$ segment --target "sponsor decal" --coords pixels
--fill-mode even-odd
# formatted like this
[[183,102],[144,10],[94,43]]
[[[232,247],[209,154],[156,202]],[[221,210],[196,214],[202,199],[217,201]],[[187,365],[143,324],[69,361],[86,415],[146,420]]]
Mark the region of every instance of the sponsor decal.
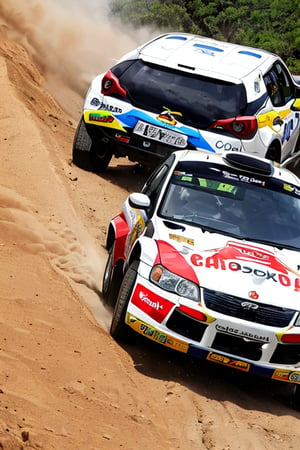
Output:
[[161,332],[155,328],[148,325],[142,321],[131,314],[127,313],[126,318],[126,323],[134,330],[140,334],[152,340],[165,346],[176,350],[185,353],[188,351],[189,345],[183,341],[172,337],[166,334]]
[[131,247],[136,240],[142,233],[145,228],[145,221],[140,211],[138,210],[136,210],[136,216],[135,223],[134,225],[131,233],[129,246]]
[[99,107],[99,109],[104,110],[106,110],[113,113],[117,113],[121,114],[123,112],[122,109],[113,105],[111,105],[108,103],[102,102]]
[[245,175],[229,173],[228,171],[222,171],[222,175],[226,178],[236,180],[238,180],[242,182],[253,184],[262,185],[260,186],[265,186],[265,182],[254,177],[245,176]]
[[[191,263],[195,266],[227,271],[238,272],[244,273],[259,278],[272,281],[286,287],[292,287],[296,292],[300,292],[300,281],[299,274],[289,268],[278,260],[272,253],[254,246],[229,241],[225,247],[217,250],[214,254],[208,257],[198,254],[191,255]],[[289,273],[294,273],[298,277],[291,277]],[[254,267],[254,263],[263,267]],[[245,262],[251,263],[251,265],[244,264]]]
[[180,236],[175,234],[169,234],[169,238],[178,242],[182,243],[186,243],[192,246],[194,246],[194,239],[188,238],[184,236]]
[[119,121],[115,118],[113,114],[105,110],[89,110],[84,112],[84,119],[86,123],[96,124],[100,126],[103,126],[115,129],[121,131],[126,132],[126,131],[122,126]]
[[300,196],[300,190],[297,188],[295,186],[284,183],[283,185],[283,189],[298,196]]
[[275,369],[273,373],[272,378],[273,379],[281,381],[290,382],[300,384],[300,372],[298,372],[282,369]]
[[246,362],[238,360],[233,359],[223,355],[218,354],[211,352],[209,352],[206,358],[208,360],[212,362],[215,362],[224,365],[229,366],[233,368],[247,372],[250,370],[250,364]]
[[[270,340],[268,336],[263,335],[249,332],[245,330],[240,330],[237,328],[232,327],[228,326],[223,326],[219,324],[216,324],[215,326],[217,330],[223,333],[238,336],[245,339],[253,341],[262,342],[267,343],[265,342],[270,342]],[[258,305],[253,305],[256,306]]]
[[240,151],[242,150],[237,147],[233,146],[232,144],[228,142],[223,142],[222,140],[218,140],[220,141],[217,141],[215,145],[216,145],[216,149],[226,151]]
[[139,308],[155,320],[160,323],[161,323],[170,311],[175,305],[171,302],[166,300],[138,283],[135,289],[130,302]]

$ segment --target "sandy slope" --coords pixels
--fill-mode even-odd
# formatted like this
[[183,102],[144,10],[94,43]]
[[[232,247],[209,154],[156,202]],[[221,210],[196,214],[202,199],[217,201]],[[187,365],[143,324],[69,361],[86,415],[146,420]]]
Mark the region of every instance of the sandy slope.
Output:
[[139,188],[144,180],[144,174],[137,171],[135,166],[122,160],[115,160],[103,177],[81,171],[70,163],[72,141],[78,113],[78,97],[66,88],[69,104],[75,105],[71,116],[66,115],[46,90],[43,77],[22,46],[8,38],[6,25],[0,28],[0,243],[0,449],[135,449],[272,449],[298,449],[300,440],[300,413],[291,408],[289,386],[232,373],[228,369],[188,359],[147,343],[141,343],[134,347],[119,346],[107,333],[111,314],[101,304],[100,281],[106,254],[103,247],[108,220],[117,212],[128,191]]

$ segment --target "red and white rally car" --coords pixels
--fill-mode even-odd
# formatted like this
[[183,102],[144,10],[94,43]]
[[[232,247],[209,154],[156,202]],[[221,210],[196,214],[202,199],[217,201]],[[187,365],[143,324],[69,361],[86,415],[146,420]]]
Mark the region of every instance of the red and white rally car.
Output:
[[250,155],[234,152],[219,155],[204,151],[182,150],[173,153],[153,172],[140,193],[133,193],[126,199],[121,213],[109,223],[106,246],[109,254],[103,279],[102,292],[106,303],[114,307],[110,332],[114,338],[126,341],[136,337],[136,333],[175,350],[243,371],[293,383],[298,402],[300,395],[300,180],[291,172],[267,160]]

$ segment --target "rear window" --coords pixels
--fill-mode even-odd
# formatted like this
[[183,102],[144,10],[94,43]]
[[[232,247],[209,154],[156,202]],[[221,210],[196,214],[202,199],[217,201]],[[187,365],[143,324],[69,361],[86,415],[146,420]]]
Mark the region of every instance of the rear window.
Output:
[[229,118],[244,114],[246,107],[246,93],[243,84],[234,84],[210,78],[201,77],[159,66],[146,63],[140,60],[117,64],[112,70],[119,79],[122,86],[127,90],[129,99],[134,106],[159,114],[165,109],[180,113],[179,120],[184,123],[199,128],[206,128],[217,120]]

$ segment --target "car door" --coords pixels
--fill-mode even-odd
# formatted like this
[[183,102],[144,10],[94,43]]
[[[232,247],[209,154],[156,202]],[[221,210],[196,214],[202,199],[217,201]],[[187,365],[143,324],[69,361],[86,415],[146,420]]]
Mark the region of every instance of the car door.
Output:
[[280,61],[276,61],[270,70],[264,77],[265,84],[270,98],[271,106],[274,116],[272,124],[274,130],[280,137],[282,153],[281,154],[281,161],[282,161],[292,154],[295,149],[297,139],[299,135],[300,119],[300,115],[299,111],[295,111],[291,108],[295,100],[295,87],[290,74],[284,65]]

